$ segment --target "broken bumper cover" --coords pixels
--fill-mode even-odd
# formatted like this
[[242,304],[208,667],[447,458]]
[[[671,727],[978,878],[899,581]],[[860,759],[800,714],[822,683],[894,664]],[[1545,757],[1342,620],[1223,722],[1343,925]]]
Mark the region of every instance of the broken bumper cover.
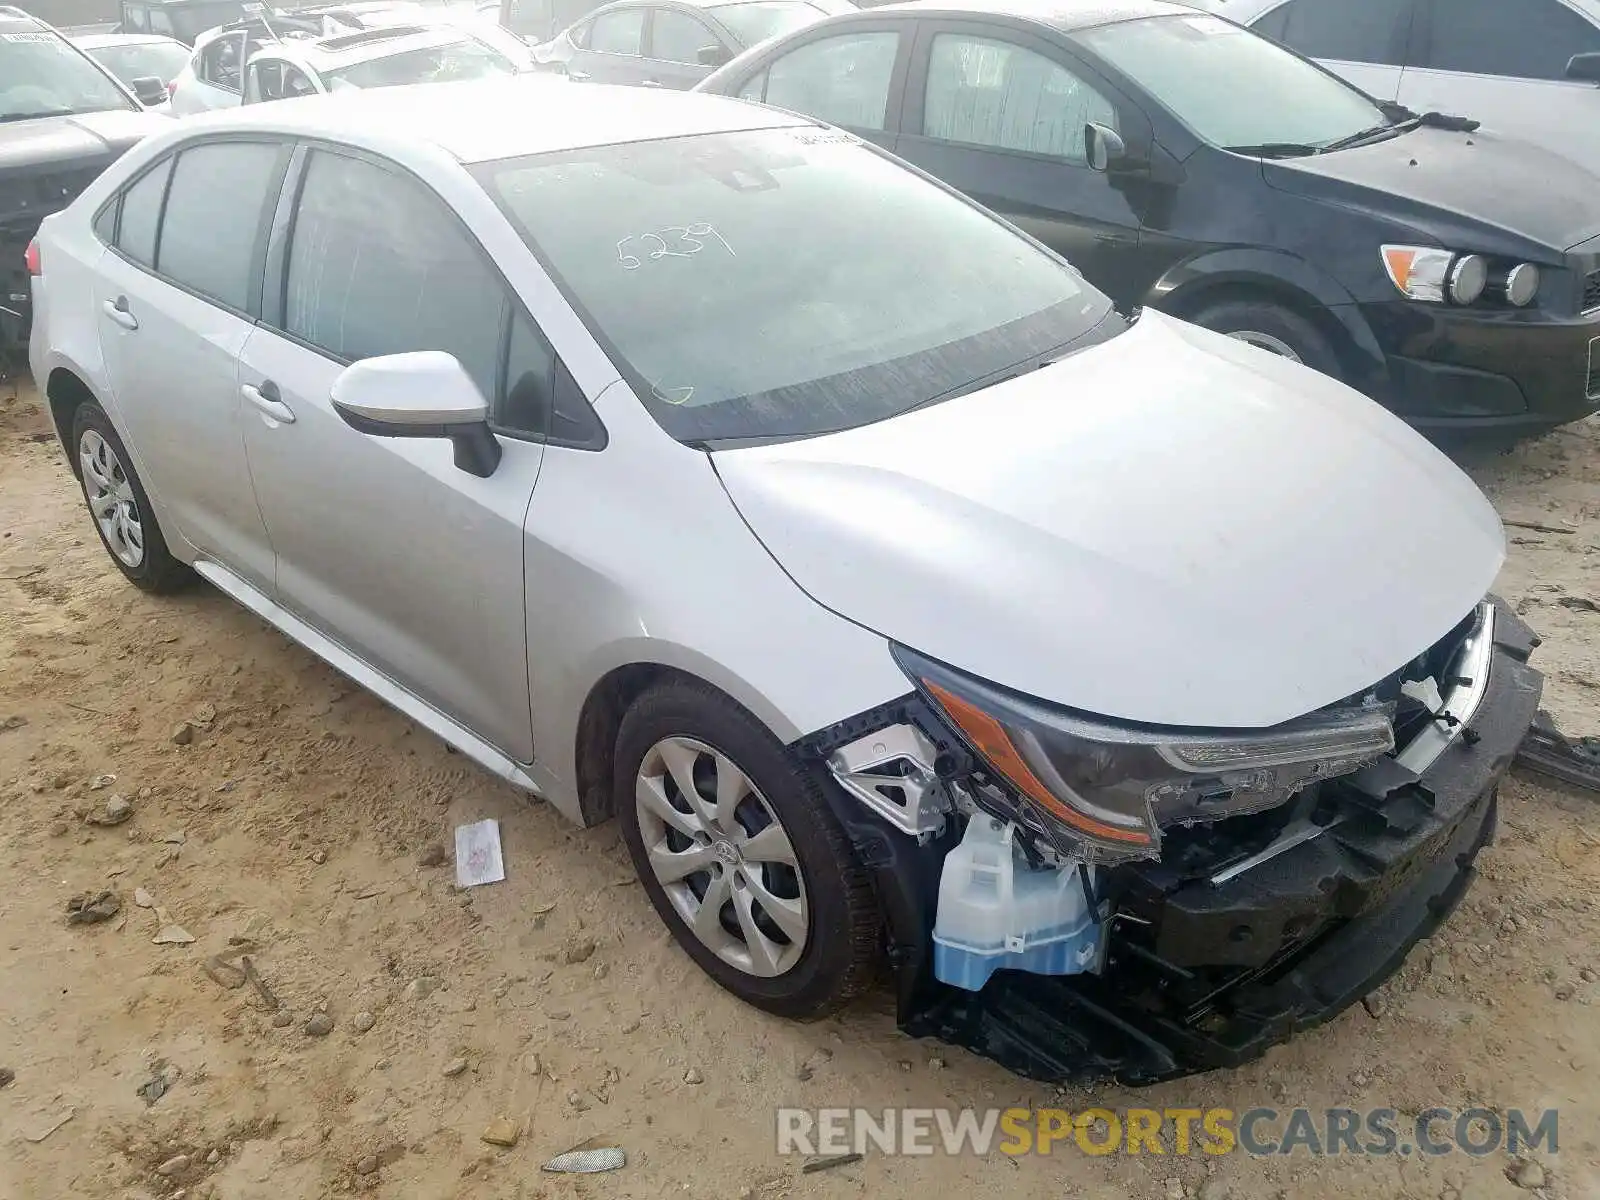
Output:
[[937,886],[937,867],[918,870],[905,840],[885,836],[859,817],[849,822],[865,859],[876,869],[893,928],[902,1029],[966,1047],[1030,1078],[1059,1083],[1109,1075],[1128,1083],[1146,1083],[1249,1061],[1294,1033],[1323,1023],[1384,982],[1452,910],[1470,884],[1475,856],[1494,836],[1497,789],[1538,709],[1542,678],[1525,661],[1538,639],[1502,605],[1494,623],[1487,686],[1473,715],[1420,777],[1386,760],[1345,788],[1333,826],[1241,872],[1212,871],[1204,879],[1179,878],[1160,863],[1126,870],[1133,880],[1119,900],[1103,972],[1057,979],[1002,971],[979,993],[946,987],[930,978],[925,947]]

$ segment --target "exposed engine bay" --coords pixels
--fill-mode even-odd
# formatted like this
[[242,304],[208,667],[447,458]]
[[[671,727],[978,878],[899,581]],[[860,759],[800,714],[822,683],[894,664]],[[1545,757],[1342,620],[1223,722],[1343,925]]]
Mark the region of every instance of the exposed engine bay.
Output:
[[1037,704],[905,651],[896,651],[918,691],[808,739],[804,746],[839,784],[834,802],[876,884],[887,919],[902,1029],[965,1046],[1027,1076],[1058,1082],[1108,1075],[1137,1084],[1247,1061],[1295,1031],[1325,1021],[1380,984],[1450,911],[1470,882],[1473,858],[1493,836],[1496,790],[1537,711],[1543,681],[1526,663],[1538,638],[1502,604],[1491,599],[1414,660],[1356,696],[1274,729],[1218,733],[1121,726]]

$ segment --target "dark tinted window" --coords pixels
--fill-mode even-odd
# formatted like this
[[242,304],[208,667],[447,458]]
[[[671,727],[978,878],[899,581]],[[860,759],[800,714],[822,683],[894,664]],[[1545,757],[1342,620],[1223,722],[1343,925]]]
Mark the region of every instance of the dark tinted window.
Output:
[[503,285],[487,266],[481,253],[437,199],[413,180],[359,159],[317,152],[310,160],[294,225],[287,273],[285,325],[288,332],[345,361],[422,349],[453,353],[487,398],[495,395],[505,300]]
[[701,48],[720,45],[720,41],[703,22],[678,10],[662,8],[655,10],[651,33],[652,44],[651,57],[676,63],[697,64]]
[[1293,0],[1258,21],[1253,28],[1309,57],[1393,65],[1402,63],[1411,17],[1411,0]]
[[589,31],[586,47],[594,52],[637,55],[641,54],[645,10],[641,8],[619,10],[603,14],[595,19]]
[[254,285],[256,257],[266,215],[276,203],[283,148],[270,143],[217,143],[184,150],[178,157],[167,196],[156,268],[164,276],[234,308],[248,311]]
[[1567,63],[1574,54],[1600,52],[1600,32],[1578,15],[1554,0],[1435,0],[1431,34],[1422,65],[1443,70],[1551,80],[1564,79]]
[[1062,65],[1015,44],[965,35],[939,34],[933,39],[926,85],[923,132],[927,137],[959,143],[1041,154],[1085,164],[1085,127],[1090,121],[1116,129],[1116,113],[1108,101]]
[[884,130],[890,91],[900,35],[890,31],[841,34],[809,42],[774,62],[767,71],[766,103],[820,119],[832,124],[866,130]]
[[119,230],[116,242],[119,249],[129,257],[148,266],[154,266],[156,238],[161,206],[172,161],[168,158],[139,178],[123,195]]

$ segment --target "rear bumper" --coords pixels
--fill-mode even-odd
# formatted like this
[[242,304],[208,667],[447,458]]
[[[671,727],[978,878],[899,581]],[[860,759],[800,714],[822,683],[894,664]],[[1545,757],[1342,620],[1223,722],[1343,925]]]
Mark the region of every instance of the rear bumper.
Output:
[[1349,798],[1349,820],[1222,883],[1162,876],[1161,864],[1137,869],[1114,918],[1104,973],[1054,979],[1002,971],[982,992],[970,993],[933,982],[913,942],[914,920],[932,921],[927,877],[906,884],[907,856],[885,839],[869,837],[895,936],[901,985],[900,1018],[906,1032],[956,1043],[1029,1077],[1058,1083],[1109,1074],[1129,1083],[1144,1083],[1247,1062],[1296,1032],[1324,1023],[1387,980],[1415,944],[1436,930],[1470,886],[1477,854],[1494,837],[1497,789],[1536,713],[1543,681],[1526,659],[1538,639],[1501,606],[1489,658],[1489,681],[1476,711],[1456,737],[1420,776],[1387,766],[1363,775]]

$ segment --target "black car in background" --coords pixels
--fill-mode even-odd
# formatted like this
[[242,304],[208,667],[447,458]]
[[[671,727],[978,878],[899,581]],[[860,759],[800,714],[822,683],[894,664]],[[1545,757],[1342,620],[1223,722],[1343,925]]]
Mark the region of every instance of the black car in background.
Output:
[[1125,308],[1149,304],[1338,376],[1419,426],[1520,433],[1571,421],[1600,409],[1600,177],[1550,152],[1478,131],[1470,120],[1380,105],[1328,71],[1231,22],[1162,0],[988,0],[971,6],[922,0],[836,17],[756,48],[713,74],[697,88],[795,110],[846,128],[972,196],[1057,250]]
[[31,315],[31,287],[25,253],[43,217],[64,207],[108,165],[144,136],[168,125],[169,118],[146,110],[141,99],[154,103],[167,99],[159,79],[141,80],[148,93],[141,98],[52,28],[17,8],[0,6],[0,356],[25,347]]

